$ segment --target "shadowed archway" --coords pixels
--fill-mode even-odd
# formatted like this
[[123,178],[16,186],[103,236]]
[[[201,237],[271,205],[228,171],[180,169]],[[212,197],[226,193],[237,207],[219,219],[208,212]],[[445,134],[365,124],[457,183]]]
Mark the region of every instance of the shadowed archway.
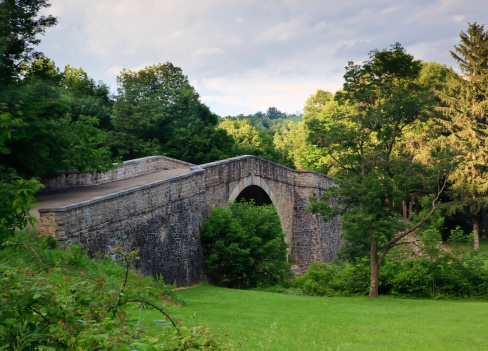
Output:
[[272,201],[268,195],[261,187],[254,185],[250,185],[240,192],[240,194],[236,197],[235,202],[245,201],[249,202],[252,200],[255,205],[259,206],[272,204]]

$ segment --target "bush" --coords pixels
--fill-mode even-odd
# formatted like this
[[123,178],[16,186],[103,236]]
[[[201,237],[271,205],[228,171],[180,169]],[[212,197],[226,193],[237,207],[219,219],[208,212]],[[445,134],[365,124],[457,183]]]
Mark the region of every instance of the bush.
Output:
[[367,294],[369,290],[369,263],[365,260],[361,260],[357,262],[348,262],[341,265],[336,264],[332,265],[325,263],[314,262],[308,269],[306,273],[295,278],[294,282],[294,286],[302,291],[305,295],[320,296],[335,296],[340,295],[345,296],[360,295]]
[[207,263],[209,277],[213,283],[230,287],[243,288],[264,287],[274,285],[281,281],[291,278],[290,265],[287,261],[287,245],[284,241],[285,234],[282,230],[279,218],[273,206],[256,206],[252,203],[240,202],[231,204],[225,208],[215,208],[203,225],[201,236]]
[[432,276],[428,266],[430,262],[424,259],[409,259],[403,261],[387,263],[382,269],[382,274],[380,279],[385,282],[385,287],[389,287],[389,293],[393,295],[415,297],[430,297],[430,288],[432,280]]
[[[116,248],[116,253],[123,263],[122,267],[104,258],[102,264],[90,260],[84,251],[77,247],[60,250],[52,239],[32,241],[38,252],[27,244],[8,242],[3,244],[0,253],[0,336],[1,343],[0,350],[22,350],[26,349],[51,350],[183,350],[196,349],[207,350],[232,348],[213,336],[203,327],[186,327],[181,321],[175,322],[165,311],[173,293],[171,287],[155,281],[150,277],[143,277],[131,269],[136,258],[136,253],[126,253]],[[155,335],[146,335],[138,323],[127,317],[136,305],[143,306],[158,310],[163,318],[156,322],[163,327],[162,332]],[[103,275],[107,268],[122,274],[117,285],[113,283],[107,284]],[[78,267],[81,265],[91,270],[95,276]],[[58,262],[53,265],[45,263],[49,260]]]
[[[444,251],[435,260],[423,258],[396,260],[388,260],[384,262],[379,271],[379,293],[414,298],[488,298],[488,268],[484,265],[487,260],[487,255],[474,252],[458,257]],[[336,296],[367,295],[369,290],[369,259],[363,259],[356,262],[330,265],[326,263],[313,263],[305,274],[295,278],[292,286],[299,290],[304,294],[318,296]]]

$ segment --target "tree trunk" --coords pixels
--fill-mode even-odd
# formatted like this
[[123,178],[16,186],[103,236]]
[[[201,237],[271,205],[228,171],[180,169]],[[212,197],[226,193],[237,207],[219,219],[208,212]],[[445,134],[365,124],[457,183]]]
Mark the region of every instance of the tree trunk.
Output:
[[378,296],[378,284],[379,280],[378,273],[379,269],[378,265],[377,246],[377,242],[376,240],[372,238],[371,241],[371,248],[370,263],[371,275],[369,295],[370,298],[377,298]]
[[479,238],[479,213],[476,213],[472,212],[473,231],[474,235],[474,250],[480,251]]
[[403,199],[402,202],[403,215],[403,219],[406,220],[408,219],[408,210],[407,203],[405,199]]
[[488,227],[487,212],[486,208],[483,207],[481,210],[481,215],[482,233],[482,238],[485,239],[487,238],[488,234]]

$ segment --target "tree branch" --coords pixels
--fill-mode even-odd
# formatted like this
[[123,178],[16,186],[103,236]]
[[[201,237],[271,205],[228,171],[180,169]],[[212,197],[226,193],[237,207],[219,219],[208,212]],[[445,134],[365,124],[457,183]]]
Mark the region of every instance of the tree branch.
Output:
[[449,170],[445,176],[441,186],[438,185],[438,190],[436,195],[434,199],[432,200],[431,205],[432,207],[428,214],[418,223],[414,226],[401,233],[389,242],[388,242],[386,246],[383,250],[378,261],[378,267],[380,266],[389,250],[394,246],[403,238],[407,235],[415,231],[427,221],[437,208],[436,203],[444,190],[446,188],[448,179],[450,174],[454,170],[454,166],[452,163]]

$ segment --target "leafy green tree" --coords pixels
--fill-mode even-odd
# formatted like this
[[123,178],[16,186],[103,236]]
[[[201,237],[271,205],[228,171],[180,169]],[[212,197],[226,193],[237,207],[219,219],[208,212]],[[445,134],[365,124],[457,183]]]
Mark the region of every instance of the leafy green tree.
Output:
[[473,230],[475,234],[474,247],[479,251],[479,231],[478,224],[481,210],[488,205],[488,122],[488,31],[484,31],[484,26],[474,23],[469,25],[467,33],[461,32],[460,36],[461,42],[451,53],[453,57],[459,65],[462,76],[457,75],[452,69],[449,73],[446,88],[438,93],[444,105],[442,109],[447,118],[443,122],[450,134],[448,140],[458,150],[464,155],[464,163],[451,176],[449,180],[452,184],[450,194],[454,200],[449,205],[451,212],[459,211],[468,206],[472,218]]
[[[172,138],[165,145],[167,151],[165,152],[167,156],[183,160],[196,164],[202,164],[235,156],[234,151],[235,146],[234,139],[223,129],[216,128],[212,125],[206,126],[201,122],[197,122],[196,126],[201,125],[201,128],[189,129],[180,129],[176,130]],[[199,129],[198,133],[195,133],[195,129]]]
[[39,34],[43,34],[47,28],[53,26],[57,23],[57,19],[51,15],[43,16],[38,15],[41,10],[50,6],[47,0],[2,0],[0,3],[0,86],[4,87],[16,80],[19,76],[21,64],[31,61],[32,59],[40,57],[40,53],[34,50],[34,47],[40,43]]
[[286,114],[280,111],[275,107],[269,107],[266,113],[266,118],[271,119],[281,119],[286,118]]
[[89,116],[98,120],[98,127],[104,131],[108,131],[112,129],[110,118],[112,112],[113,102],[109,87],[102,82],[97,83],[81,68],[76,68],[67,64],[62,75],[60,92],[64,100],[70,108],[70,113],[72,121],[77,121],[84,116]]
[[98,128],[99,120],[95,116],[74,114],[72,107],[62,85],[63,75],[51,60],[42,57],[33,61],[31,65],[23,65],[22,72],[24,78],[15,85],[10,87],[4,96],[10,111],[15,111],[23,116],[22,120],[17,126],[10,140],[5,143],[12,152],[2,157],[2,164],[9,169],[14,170],[23,177],[31,177],[49,173],[60,170],[76,170],[80,171],[91,170],[102,171],[112,167],[112,158],[108,148],[104,145],[106,141],[106,134]]
[[227,118],[219,124],[218,128],[226,131],[235,140],[234,155],[252,155],[265,158],[265,159],[288,165],[286,161],[280,155],[275,149],[272,136],[264,128],[260,128],[252,125],[248,119],[231,118]]
[[150,155],[165,154],[169,149],[166,143],[172,144],[171,140],[177,130],[191,130],[196,134],[202,126],[216,125],[218,117],[210,111],[208,107],[199,101],[199,95],[189,83],[187,76],[183,75],[181,69],[168,62],[147,67],[139,71],[123,70],[117,78],[118,90],[112,120],[114,131],[111,137],[111,143],[112,149],[116,155],[128,159],[136,158]]
[[[32,209],[34,200],[34,193],[38,191],[43,185],[36,179],[25,180],[16,176],[8,180],[0,176],[0,243],[2,243],[8,238],[13,236],[16,229],[21,229],[27,226],[28,223],[34,224],[34,218],[30,214],[30,210]],[[13,119],[9,112],[0,110],[0,154],[8,154],[9,150],[5,145],[6,141],[11,138],[11,130],[16,124],[20,123],[20,119]],[[0,163],[0,170],[3,167]]]
[[245,288],[260,286],[270,286],[291,277],[290,269],[291,264],[287,262],[287,245],[284,240],[285,234],[282,229],[276,210],[273,206],[256,206],[252,203],[240,202],[231,204],[226,208],[217,208],[213,209],[207,221],[204,222],[201,234],[209,275],[215,283],[232,287]]
[[[345,243],[342,248],[342,253],[354,257],[370,256],[370,297],[378,297],[378,276],[379,268],[390,249],[399,244],[405,236],[419,228],[435,211],[437,201],[446,184],[446,177],[452,168],[452,155],[447,155],[439,150],[432,154],[427,164],[416,161],[411,153],[398,148],[404,132],[430,116],[426,112],[432,103],[416,82],[422,65],[406,52],[397,42],[390,50],[372,51],[369,60],[360,65],[350,62],[346,68],[345,83],[342,91],[336,94],[334,104],[317,118],[305,119],[314,143],[326,150],[341,172],[337,173],[336,180],[339,186],[327,189],[320,201],[313,203],[309,210],[323,214],[326,220],[342,214],[341,226]],[[417,193],[420,198],[430,194],[431,209],[421,218],[412,217],[410,222],[403,217],[402,204],[409,201],[412,193]]]
[[291,164],[294,168],[301,170],[311,170],[325,173],[329,173],[330,168],[327,165],[327,155],[322,149],[311,143],[308,136],[309,134],[304,122],[289,122],[287,125],[282,127],[279,132],[274,135],[273,140],[274,146],[276,150],[286,162],[287,164]]
[[334,97],[332,93],[318,89],[315,94],[311,95],[307,100],[304,107],[304,111],[305,113],[304,118],[312,118],[318,115],[326,106],[329,102],[333,101]]

